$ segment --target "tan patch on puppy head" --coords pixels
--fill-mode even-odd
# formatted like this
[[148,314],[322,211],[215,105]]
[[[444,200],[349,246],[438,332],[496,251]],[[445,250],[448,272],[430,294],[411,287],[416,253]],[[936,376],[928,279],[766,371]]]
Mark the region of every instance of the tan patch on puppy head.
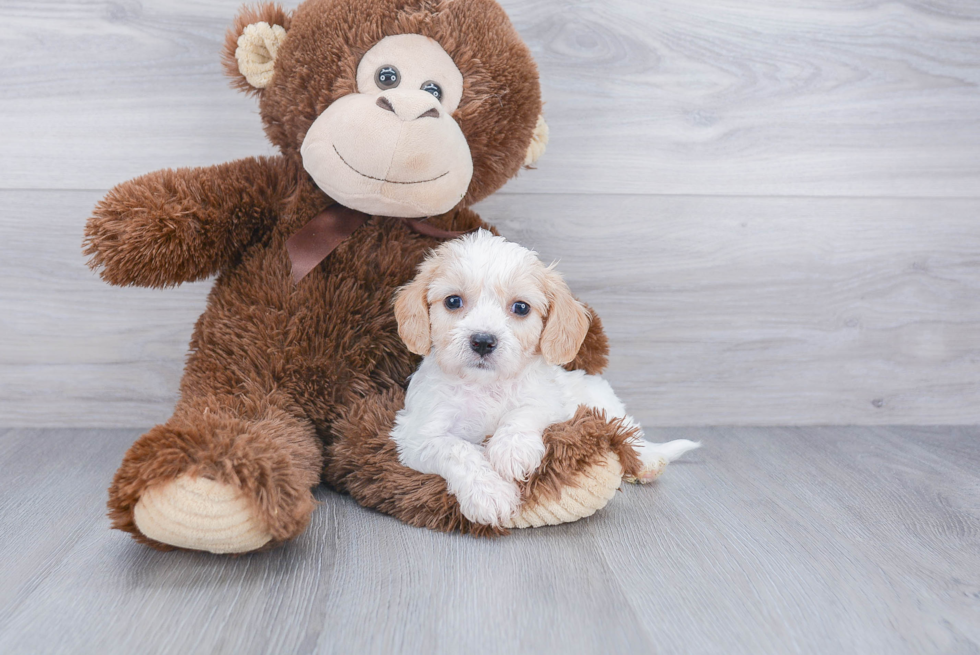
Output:
[[536,256],[530,256],[525,262],[524,266],[517,270],[503,283],[496,284],[495,295],[501,300],[502,308],[507,313],[516,301],[526,302],[530,308],[529,314],[521,317],[511,313],[511,331],[527,357],[536,356],[539,348],[546,317],[550,310],[550,299],[548,295],[546,282],[548,271]]
[[550,364],[564,365],[574,359],[588,331],[590,320],[590,315],[583,305],[573,297],[566,283],[556,271],[548,269],[545,279],[545,289],[549,299],[550,305],[540,344],[541,352]]

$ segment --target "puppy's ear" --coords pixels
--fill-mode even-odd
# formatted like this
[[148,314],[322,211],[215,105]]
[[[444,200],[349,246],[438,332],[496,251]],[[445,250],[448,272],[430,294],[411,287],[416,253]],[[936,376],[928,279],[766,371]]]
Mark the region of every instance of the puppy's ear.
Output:
[[431,349],[430,321],[427,292],[431,277],[429,271],[424,268],[411,283],[397,290],[394,305],[394,312],[398,325],[398,334],[412,353],[424,356],[428,355]]
[[550,305],[540,343],[541,352],[549,364],[564,365],[574,359],[589,329],[590,315],[584,306],[573,297],[566,283],[556,271],[548,270],[545,280],[545,288]]

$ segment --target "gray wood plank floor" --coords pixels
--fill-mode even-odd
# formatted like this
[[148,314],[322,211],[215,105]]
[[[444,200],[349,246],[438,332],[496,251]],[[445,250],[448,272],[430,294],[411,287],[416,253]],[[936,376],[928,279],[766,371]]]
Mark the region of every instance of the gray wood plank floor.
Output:
[[654,431],[654,438],[701,438],[704,448],[670,467],[659,482],[644,488],[626,487],[601,514],[575,524],[523,532],[492,541],[426,532],[361,508],[347,498],[322,489],[312,525],[304,537],[279,550],[237,558],[190,553],[156,553],[109,529],[102,508],[107,484],[123,451],[138,434],[136,430],[4,430],[0,439],[0,653],[381,653],[385,652],[736,653],[977,653],[980,641],[980,428],[862,428],[674,428]]

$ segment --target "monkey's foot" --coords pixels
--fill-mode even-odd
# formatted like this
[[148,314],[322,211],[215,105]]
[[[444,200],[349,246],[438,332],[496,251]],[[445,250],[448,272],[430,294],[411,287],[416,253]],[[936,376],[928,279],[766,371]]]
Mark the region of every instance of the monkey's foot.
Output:
[[241,490],[234,486],[205,478],[182,475],[171,481],[147,488],[142,494],[133,511],[135,523],[140,532],[151,539],[172,546],[221,554],[255,551],[273,539]]
[[562,488],[560,495],[556,500],[542,500],[523,507],[518,515],[502,525],[508,528],[525,528],[566,523],[590,516],[603,507],[610,501],[620,487],[623,476],[623,469],[616,453],[609,452],[602,460],[581,472],[566,486]]

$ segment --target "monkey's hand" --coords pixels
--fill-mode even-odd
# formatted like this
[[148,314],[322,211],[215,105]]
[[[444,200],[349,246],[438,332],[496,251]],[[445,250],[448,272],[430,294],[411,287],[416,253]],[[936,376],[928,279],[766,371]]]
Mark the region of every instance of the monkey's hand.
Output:
[[116,186],[98,204],[86,225],[83,247],[91,268],[100,270],[101,277],[110,284],[165,287],[205,278],[218,272],[238,258],[243,248],[274,223],[280,202],[289,194],[296,177],[287,173],[288,166],[281,157],[269,158],[249,158],[210,167],[167,169],[145,175]]

